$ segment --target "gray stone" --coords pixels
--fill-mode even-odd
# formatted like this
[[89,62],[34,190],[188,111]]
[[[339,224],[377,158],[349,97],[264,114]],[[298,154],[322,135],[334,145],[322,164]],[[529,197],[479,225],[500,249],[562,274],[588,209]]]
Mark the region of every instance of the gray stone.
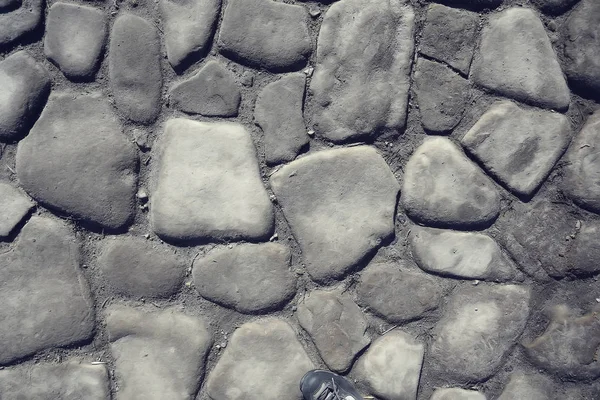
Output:
[[74,80],[93,77],[98,68],[104,48],[108,31],[106,14],[98,8],[60,2],[53,4],[50,8],[46,22],[46,34],[44,40],[44,50],[46,57],[56,64],[66,77]]
[[[486,396],[482,393],[476,391],[457,388],[441,388],[435,390],[430,400],[486,400]],[[514,399],[520,399],[519,397]]]
[[597,239],[600,234],[600,222],[596,220],[583,221],[579,229],[577,229],[577,221],[575,226],[576,236],[572,243],[572,247],[568,248],[567,259],[572,269],[571,272],[582,275],[588,275],[595,274],[600,271],[600,244]]
[[455,146],[449,139],[438,137],[425,139],[424,143],[413,153],[406,166],[401,201],[408,216],[427,225],[454,228],[469,228],[483,226],[490,224],[497,218],[500,210],[500,197],[498,191],[488,177]]
[[11,45],[24,36],[34,31],[40,24],[42,20],[44,0],[23,0],[19,7],[11,12],[0,13],[0,47]]
[[308,26],[309,17],[306,7],[267,0],[229,0],[225,10],[217,42],[221,52],[225,55],[243,64],[279,72],[285,70],[301,68],[306,62],[312,51],[312,46]]
[[296,292],[296,275],[290,271],[291,254],[290,249],[279,243],[265,243],[263,244],[240,244],[232,248],[224,247],[213,249],[206,256],[195,261],[192,273],[196,289],[204,297],[216,303],[244,313],[264,312],[279,307],[289,300]]
[[414,11],[409,5],[388,0],[343,0],[333,4],[326,13],[320,29],[318,40],[316,68],[310,84],[313,106],[313,122],[315,130],[329,140],[339,142],[374,135],[383,130],[396,131],[403,129],[406,123],[409,82],[414,46]]
[[14,248],[0,255],[0,302],[4,305],[0,310],[0,364],[10,363],[18,359],[48,348],[71,345],[91,338],[94,330],[94,310],[88,287],[79,269],[79,247],[73,231],[63,223],[51,218],[34,216],[23,228]]
[[132,220],[135,212],[135,195],[137,176],[137,155],[134,146],[121,131],[121,126],[110,105],[100,93],[76,96],[64,92],[51,96],[47,106],[27,137],[19,143],[16,158],[17,175],[24,189],[34,198],[48,207],[103,228],[120,230]]
[[556,14],[564,12],[580,0],[532,0],[532,3],[538,7],[543,11],[550,14]]
[[309,141],[303,116],[303,107],[306,77],[303,73],[295,73],[284,77],[277,81],[269,84],[261,91],[257,98],[254,113],[255,120],[264,132],[265,157],[268,164],[275,164],[293,160],[299,152]]
[[298,400],[302,398],[298,384],[305,373],[315,368],[313,364],[298,340],[294,331],[285,321],[273,318],[268,318],[244,324],[233,333],[223,354],[209,375],[205,386],[208,396],[214,400],[249,400],[282,399]]
[[320,281],[341,278],[394,234],[394,218],[399,184],[384,160],[372,146],[359,146],[348,148],[326,150],[311,154],[284,166],[270,176],[270,184],[296,239],[299,243],[307,269],[313,279]]
[[403,261],[395,263],[388,262],[382,263],[374,263],[370,265],[362,272],[356,289],[358,297],[359,304],[366,306],[372,311],[392,323],[401,323],[420,318],[430,311],[437,309],[443,294],[443,289],[439,282],[432,277],[417,270],[408,262]]
[[241,94],[239,85],[235,81],[235,76],[218,61],[211,60],[192,76],[176,84],[171,88],[169,93],[170,99],[174,107],[187,113],[198,114],[206,116],[212,116],[231,117],[237,115],[241,100]]
[[119,237],[105,240],[102,246],[101,252],[97,260],[101,273],[115,291],[126,296],[137,297],[166,297],[170,296],[178,291],[183,281],[185,270],[185,266],[170,249],[161,247],[155,243],[142,238],[130,237]]
[[343,372],[349,368],[359,352],[369,345],[370,339],[366,333],[368,324],[360,309],[348,295],[330,290],[314,290],[299,303],[297,313],[300,324],[310,335],[324,361],[332,371]]
[[354,370],[359,381],[365,384],[369,389],[371,393],[378,397],[389,400],[416,400],[424,354],[424,345],[408,334],[400,330],[396,329],[375,340],[362,357],[358,360]]
[[161,138],[159,162],[156,179],[156,191],[151,199],[152,205],[150,215],[155,232],[164,239],[177,241],[237,239],[256,240],[268,238],[273,231],[274,223],[273,207],[260,177],[256,151],[250,135],[242,125],[236,123],[200,122],[180,118],[167,121],[164,133]]
[[148,21],[140,17],[130,14],[121,14],[114,22],[111,33],[109,53],[108,55],[110,86],[112,90],[117,108],[128,118],[136,122],[147,124],[152,123],[157,117],[161,108],[161,92],[162,84],[160,40],[157,29]]
[[0,371],[0,397],[4,400],[17,400],[21,399],[40,400],[54,400],[58,399],[69,400],[81,399],[92,400],[110,400],[110,390],[107,370],[105,365],[95,365],[79,361],[71,360],[71,361],[59,364],[48,363],[38,364],[31,366],[21,366]]
[[541,107],[563,110],[568,108],[570,101],[570,93],[555,53],[541,21],[534,11],[526,8],[512,7],[490,17],[489,23],[483,30],[479,53],[474,59],[471,71],[471,76],[475,83],[505,96]]
[[4,182],[0,182],[0,204],[2,204],[2,213],[0,213],[0,238],[6,238],[25,217],[34,206],[35,204],[32,200],[10,184]]
[[512,373],[508,382],[498,399],[499,400],[512,400],[517,399],[540,400],[547,400],[560,399],[555,396],[559,388],[555,387],[551,379],[543,375],[536,373],[531,373],[527,374],[520,371]]
[[39,64],[25,51],[18,51],[0,62],[0,86],[2,90],[0,94],[0,141],[11,141],[20,139],[34,123],[45,104],[50,91],[51,84],[49,75],[45,68]]
[[179,400],[187,400],[196,394],[203,378],[207,354],[212,343],[212,336],[205,322],[201,319],[168,309],[154,312],[123,306],[111,306],[107,311],[106,320],[111,352],[115,360],[115,374],[117,387],[116,400],[133,399],[162,400],[166,399]]
[[434,373],[460,383],[474,382],[486,379],[492,375],[500,368],[505,356],[522,333],[528,318],[530,293],[528,288],[515,285],[482,285],[474,286],[468,285],[455,292],[450,299],[444,315],[434,329],[429,353]]
[[444,65],[421,58],[417,62],[414,76],[415,82],[415,93],[421,117],[421,123],[426,131],[437,133],[446,133],[452,130],[461,120],[470,94],[470,85],[468,81]]

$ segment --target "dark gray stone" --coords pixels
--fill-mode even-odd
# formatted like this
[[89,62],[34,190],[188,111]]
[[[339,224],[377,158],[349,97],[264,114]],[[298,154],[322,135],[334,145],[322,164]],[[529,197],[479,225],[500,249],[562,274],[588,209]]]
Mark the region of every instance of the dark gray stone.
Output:
[[2,206],[2,213],[0,213],[0,239],[8,236],[14,229],[18,225],[34,206],[34,202],[20,191],[8,183],[0,182],[0,203]]
[[0,13],[0,47],[13,44],[24,36],[34,31],[40,24],[42,20],[44,0],[23,0],[20,4],[12,2],[12,6],[19,5],[19,7],[11,11]]
[[457,7],[463,7],[476,10],[491,9],[497,7],[502,4],[503,0],[440,0],[440,2],[444,3],[450,6]]
[[532,0],[532,3],[538,7],[543,11],[549,14],[556,14],[561,13],[566,11],[580,0]]
[[17,8],[22,4],[22,0],[0,0],[0,11],[4,12],[13,10]]

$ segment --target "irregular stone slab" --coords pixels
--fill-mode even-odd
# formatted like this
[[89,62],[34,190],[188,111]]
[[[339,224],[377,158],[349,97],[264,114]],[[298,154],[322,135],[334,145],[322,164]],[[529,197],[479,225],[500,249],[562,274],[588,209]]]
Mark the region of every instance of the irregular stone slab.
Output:
[[470,85],[468,81],[444,65],[421,58],[417,61],[415,75],[415,91],[421,117],[421,123],[426,131],[438,133],[446,133],[452,130],[461,120],[468,100]]
[[479,53],[474,59],[471,72],[471,76],[475,83],[506,96],[542,107],[563,110],[568,108],[570,101],[570,93],[550,41],[538,16],[530,9],[519,7],[512,7],[490,17],[488,26],[483,29]]
[[435,327],[429,353],[435,373],[461,383],[474,382],[488,378],[500,368],[505,355],[512,347],[524,329],[529,313],[530,289],[515,285],[480,285],[463,287],[454,293],[448,303],[446,313]]
[[292,298],[296,291],[296,275],[290,271],[291,254],[290,249],[283,245],[275,243],[266,243],[262,244],[241,244],[231,248],[223,247],[212,250],[208,255],[195,261],[192,273],[196,289],[204,297],[216,303],[244,313],[262,312],[279,307]]
[[272,205],[260,178],[256,151],[249,133],[242,125],[233,123],[207,123],[178,118],[167,121],[161,144],[162,152],[160,158],[155,192],[152,201],[150,216],[155,232],[164,239],[176,241],[237,239],[256,240],[268,238],[273,230],[274,220]]
[[17,175],[24,189],[34,198],[48,207],[103,228],[114,230],[122,228],[132,220],[135,212],[135,195],[137,176],[137,154],[133,145],[121,131],[121,127],[110,105],[100,93],[76,96],[71,93],[62,92],[51,96],[47,106],[27,137],[19,143],[16,158]]
[[557,391],[559,391],[548,377],[536,373],[532,374],[528,374],[518,371],[511,374],[510,379],[498,399],[499,400],[527,399],[532,400],[550,400],[556,398]]
[[32,200],[10,184],[4,182],[0,182],[0,204],[2,204],[2,213],[0,213],[0,238],[7,237],[23,219],[29,212],[33,208],[35,204]]
[[117,17],[112,27],[109,52],[108,56],[110,84],[117,108],[128,118],[139,123],[150,124],[155,120],[161,110],[161,99],[162,77],[160,62],[161,57],[160,42],[157,29],[148,21],[140,17],[130,14],[122,14]]
[[11,45],[19,39],[35,30],[42,21],[42,13],[44,2],[43,0],[24,0],[16,10],[0,14],[0,46]]
[[263,68],[279,72],[286,70],[301,68],[307,61],[312,49],[308,26],[308,12],[306,7],[267,0],[229,0],[225,9],[217,42],[221,52],[226,56],[246,65]]
[[179,69],[195,57],[206,52],[213,34],[221,7],[221,0],[182,1],[172,0],[161,0],[159,4],[164,28],[165,44],[168,59],[173,68]]
[[111,352],[115,359],[115,368],[116,382],[119,389],[116,395],[116,400],[139,398],[154,400],[164,399],[187,400],[196,394],[203,377],[207,353],[212,343],[212,335],[204,321],[172,310],[149,312],[125,306],[111,306],[107,311],[106,320]]
[[350,367],[358,353],[370,344],[370,339],[366,333],[368,325],[364,315],[354,301],[348,296],[335,291],[327,290],[314,290],[299,303],[297,313],[300,324],[311,336],[323,360],[332,371],[343,372]]
[[357,288],[357,292],[359,304],[367,306],[374,312],[392,323],[400,323],[420,318],[428,312],[437,308],[443,294],[443,289],[439,282],[428,275],[410,269],[411,265],[407,262],[402,261],[397,263],[374,263],[367,267],[361,274]]
[[241,99],[241,94],[239,86],[235,81],[235,76],[218,61],[211,60],[196,73],[191,77],[176,84],[170,90],[169,95],[173,106],[178,109],[187,113],[198,114],[206,116],[214,116],[231,117],[237,115]]
[[406,121],[410,71],[412,63],[414,44],[414,12],[411,6],[387,0],[344,0],[335,3],[328,9],[321,26],[317,44],[317,62],[310,86],[313,97],[313,122],[315,130],[329,140],[339,142],[373,135],[382,130],[398,131],[404,128]]
[[299,152],[309,141],[303,117],[303,107],[306,77],[303,73],[295,73],[284,77],[279,80],[269,84],[261,91],[257,98],[253,117],[264,132],[265,157],[268,164],[275,164],[293,160]]
[[411,399],[416,399],[424,353],[424,345],[405,332],[395,329],[375,340],[363,356],[358,360],[354,370],[359,380],[365,384],[373,394],[379,397],[392,400]]
[[4,305],[0,310],[0,364],[6,364],[44,349],[74,344],[91,338],[94,330],[94,310],[88,287],[79,269],[79,248],[73,231],[63,223],[57,220],[44,217],[34,216],[23,228],[13,250],[0,255],[0,302]]
[[557,14],[566,11],[577,2],[580,0],[532,0],[532,3],[538,7],[543,11],[550,14]]
[[[206,391],[212,400],[263,400],[267,398],[275,398],[299,400],[302,398],[298,384],[305,373],[314,368],[313,364],[298,340],[294,331],[286,322],[273,318],[268,318],[253,322],[245,323],[233,333],[226,349],[207,379]],[[269,381],[268,385],[262,384]]]
[[45,68],[39,64],[25,51],[19,51],[4,59],[0,64],[0,86],[2,90],[0,94],[0,142],[11,141],[19,139],[26,134],[28,130],[34,123],[42,109],[49,95],[51,84],[49,75]]
[[306,267],[312,278],[318,281],[340,278],[394,234],[394,216],[399,185],[385,161],[372,146],[358,146],[356,147],[321,151],[307,156],[286,165],[270,176],[270,183],[302,251]]
[[401,201],[405,210],[410,217],[425,224],[442,227],[473,228],[490,224],[497,218],[500,208],[500,199],[498,191],[493,184],[477,166],[473,163],[447,138],[436,137],[427,139],[411,156],[405,168],[403,188]]
[[430,400],[486,400],[486,396],[482,393],[476,391],[470,390],[466,390],[458,388],[442,388],[435,390]]
[[97,71],[105,44],[108,31],[106,14],[97,8],[60,2],[53,4],[50,8],[46,22],[46,34],[44,40],[44,50],[46,57],[56,64],[66,77],[75,80],[85,78],[91,78]]
[[70,361],[60,364],[45,363],[0,370],[0,397],[7,400],[26,399],[45,400],[68,399],[110,400],[110,390],[107,370],[105,365],[93,365],[89,363]]
[[142,238],[128,237],[105,239],[98,260],[98,265],[103,276],[115,291],[126,296],[137,297],[167,297],[177,292],[183,282],[185,267],[171,250],[165,248],[161,248],[155,243]]

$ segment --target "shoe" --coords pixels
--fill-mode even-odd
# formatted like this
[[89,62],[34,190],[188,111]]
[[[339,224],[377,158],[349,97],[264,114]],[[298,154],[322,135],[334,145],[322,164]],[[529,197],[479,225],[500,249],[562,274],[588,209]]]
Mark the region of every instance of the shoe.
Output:
[[300,389],[305,400],[364,400],[362,396],[358,393],[350,381],[343,377],[332,372],[323,370],[312,370],[305,374],[300,383]]

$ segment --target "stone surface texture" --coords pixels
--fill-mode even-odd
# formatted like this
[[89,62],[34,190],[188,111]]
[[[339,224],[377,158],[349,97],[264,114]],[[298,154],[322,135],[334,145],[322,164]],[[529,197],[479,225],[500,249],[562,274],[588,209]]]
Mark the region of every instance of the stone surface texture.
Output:
[[18,40],[27,35],[32,33],[39,26],[42,21],[44,2],[43,0],[22,0],[24,1],[13,4],[17,8],[10,11],[0,13],[0,47],[5,46],[12,45]]
[[34,206],[34,202],[24,194],[10,184],[5,182],[0,182],[0,204],[2,204],[2,212],[0,215],[0,238],[6,238],[25,217]]
[[471,390],[467,390],[458,388],[442,388],[436,390],[430,399],[431,400],[486,400],[486,396],[479,392]]
[[555,398],[557,389],[549,378],[540,374],[528,374],[518,371],[512,373],[508,382],[504,388],[498,400],[526,399],[537,400],[549,400]]

